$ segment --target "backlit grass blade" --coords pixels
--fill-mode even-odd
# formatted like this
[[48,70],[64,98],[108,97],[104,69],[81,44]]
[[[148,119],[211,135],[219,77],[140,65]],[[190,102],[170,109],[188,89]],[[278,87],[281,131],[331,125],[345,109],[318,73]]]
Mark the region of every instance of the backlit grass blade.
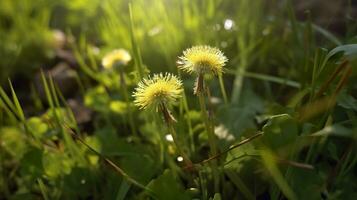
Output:
[[[14,123],[15,124],[16,124],[18,120],[17,119],[13,112],[11,111],[2,99],[1,97],[0,99],[0,121],[1,123],[4,119],[4,113],[6,113],[9,118],[10,118],[10,122]],[[2,112],[3,109],[5,112]]]
[[255,197],[242,180],[237,173],[231,170],[227,169],[226,171],[225,169],[225,174],[231,179],[234,185],[238,188],[245,198],[249,200],[253,200],[256,199]]
[[131,183],[129,183],[125,180],[122,180],[121,184],[116,197],[116,200],[124,200],[131,186]]
[[24,114],[23,110],[21,106],[15,91],[9,78],[9,84],[12,96],[13,101],[13,105],[14,103],[16,109],[15,110],[20,119],[24,127],[25,131],[25,133],[29,134],[30,136],[34,136],[30,132],[27,125],[26,118]]
[[0,87],[0,96],[3,100],[2,99],[3,105],[7,107],[9,111],[13,112],[16,116],[20,118],[20,117],[16,111],[16,107],[9,97],[3,89],[4,88]]
[[273,153],[269,150],[267,149],[265,149],[261,151],[261,157],[266,168],[272,177],[274,181],[280,189],[285,196],[289,199],[293,200],[297,200],[297,196],[296,195],[287,182],[279,169],[275,161]]
[[48,198],[48,193],[45,185],[41,179],[39,178],[38,177],[37,182],[38,184],[43,198],[45,199],[43,200],[50,200],[49,196]]
[[139,73],[139,77],[141,80],[144,76],[145,71],[144,68],[141,56],[140,47],[139,49],[138,43],[135,36],[135,32],[133,14],[132,5],[130,2],[128,5],[129,10],[130,22],[130,33],[132,48],[134,60],[137,71]]

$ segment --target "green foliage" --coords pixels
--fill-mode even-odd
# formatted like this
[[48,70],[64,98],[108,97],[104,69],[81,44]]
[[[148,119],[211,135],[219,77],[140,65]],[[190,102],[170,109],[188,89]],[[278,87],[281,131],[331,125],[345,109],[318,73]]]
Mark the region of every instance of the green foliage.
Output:
[[286,114],[280,114],[282,115],[277,115],[270,117],[269,121],[266,123],[262,129],[264,133],[263,143],[271,149],[277,149],[288,146],[292,145],[296,140],[298,135],[298,126],[296,121],[290,116]]
[[150,182],[148,186],[156,195],[157,199],[161,200],[168,199],[179,200],[183,200],[190,199],[190,197],[184,190],[182,186],[179,182],[175,180],[174,174],[170,171],[169,170],[165,170],[162,175]]
[[[340,19],[346,30],[334,30],[323,24],[314,11],[301,13],[294,1],[289,1],[237,0],[70,0],[0,0],[0,199],[214,199],[356,199],[357,140],[356,57],[357,53],[356,36],[357,24],[353,17],[352,1],[342,10],[346,17],[331,16],[326,20]],[[182,78],[185,92],[181,101],[171,108],[171,115],[178,122],[166,123],[159,110],[143,111],[134,107],[132,93],[140,79],[155,72],[170,72]],[[221,49],[229,60],[223,74],[218,77],[207,77],[205,96],[198,101],[193,89],[196,79],[179,73],[175,63],[182,50],[195,45],[210,45]],[[127,65],[110,70],[102,68],[101,59],[106,53],[119,48],[126,48],[133,58]],[[186,154],[195,165],[187,166],[182,154]],[[76,74],[68,78],[66,70]],[[324,4],[337,7],[333,1]],[[58,70],[63,64],[69,69]],[[217,152],[212,150],[217,145]]]
[[[1,40],[0,55],[2,59],[0,63],[0,83],[4,83],[7,78],[14,73],[21,73],[25,74],[40,66],[48,58],[53,57],[53,49],[55,45],[53,31],[48,27],[49,23],[52,4],[50,1],[42,0],[38,0],[35,2],[26,0],[24,1],[1,1],[0,6],[0,36]],[[35,3],[38,6],[34,6]]]

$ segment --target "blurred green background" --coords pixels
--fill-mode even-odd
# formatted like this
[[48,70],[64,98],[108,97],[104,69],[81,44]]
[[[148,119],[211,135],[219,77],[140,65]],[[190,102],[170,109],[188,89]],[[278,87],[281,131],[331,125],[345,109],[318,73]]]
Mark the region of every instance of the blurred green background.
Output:
[[[356,29],[354,21],[355,8],[350,1],[333,2],[313,1],[309,2],[280,0],[262,1],[198,0],[193,1],[185,0],[180,1],[166,0],[153,1],[149,0],[134,0],[132,4],[135,35],[145,64],[153,70],[157,71],[166,69],[172,71],[176,68],[174,61],[182,49],[197,44],[210,44],[221,48],[231,59],[230,65],[232,69],[243,61],[238,61],[244,49],[258,45],[254,50],[254,58],[246,60],[248,66],[255,62],[265,62],[264,71],[276,62],[287,65],[296,65],[298,61],[293,61],[288,57],[295,53],[289,45],[291,35],[287,18],[289,17],[289,4],[296,12],[299,20],[311,19],[313,23],[329,31],[341,40],[351,39]],[[82,38],[95,48],[100,46],[100,53],[109,49],[121,47],[131,49],[130,28],[130,20],[128,6],[129,0],[92,0],[88,1],[80,0],[66,1],[32,0],[2,0],[0,7],[0,35],[1,41],[0,54],[1,58],[0,67],[0,81],[2,85],[8,77],[32,78],[33,72],[41,68],[50,68],[58,62],[58,57],[67,57],[57,50],[66,49],[67,42],[78,42]],[[331,47],[336,44],[331,43],[325,38],[321,37],[318,42],[326,47]],[[69,38],[68,32],[73,34],[75,38]]]
[[[159,199],[287,199],[357,199],[356,137],[357,127],[357,74],[356,67],[357,47],[357,2],[352,0],[335,1],[317,0],[305,1],[299,0],[0,0],[0,199],[152,199],[150,193],[120,177],[98,156],[69,135],[73,130],[89,145],[118,164],[131,176],[157,194]],[[223,103],[219,80],[209,80],[212,93],[211,103],[214,111],[217,136],[220,150],[224,150],[259,131],[266,135],[219,158],[222,175],[221,193],[213,192],[209,166],[202,166],[201,174],[189,178],[177,172],[180,164],[174,158],[178,156],[173,144],[168,144],[168,156],[162,151],[162,126],[155,124],[158,119],[137,110],[133,110],[139,136],[129,135],[127,105],[118,89],[119,77],[101,67],[101,58],[115,48],[126,48],[134,58],[125,69],[125,78],[131,92],[140,78],[139,68],[145,73],[170,72],[177,74],[176,60],[183,50],[194,45],[210,45],[221,49],[229,60],[223,77],[229,103]],[[176,128],[185,148],[195,162],[206,160],[208,146],[196,99],[193,93],[194,78],[183,74],[186,97],[173,112],[178,121]],[[314,170],[290,167],[302,164],[314,166]]]

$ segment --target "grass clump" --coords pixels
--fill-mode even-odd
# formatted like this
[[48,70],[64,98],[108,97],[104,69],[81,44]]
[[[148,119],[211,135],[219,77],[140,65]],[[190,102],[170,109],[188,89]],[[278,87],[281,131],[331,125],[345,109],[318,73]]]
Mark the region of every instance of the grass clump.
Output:
[[[355,8],[354,3],[323,2],[317,11],[314,6],[293,1],[276,1],[272,4],[261,0],[219,0],[197,1],[138,0],[134,1],[114,0],[93,0],[89,3],[83,0],[53,2],[48,0],[27,1],[3,0],[0,5],[0,80],[0,199],[242,199],[356,199],[356,137],[357,126],[356,65],[357,51],[355,34],[357,25],[353,17]],[[336,16],[326,18],[318,11],[332,8],[336,9]],[[305,6],[310,6],[310,12],[300,11]]]

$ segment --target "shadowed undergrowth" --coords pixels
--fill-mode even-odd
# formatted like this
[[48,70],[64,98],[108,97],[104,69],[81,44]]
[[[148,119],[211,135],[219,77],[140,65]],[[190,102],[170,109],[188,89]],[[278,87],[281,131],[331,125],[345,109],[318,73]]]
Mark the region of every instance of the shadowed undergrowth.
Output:
[[[357,105],[356,59],[357,55],[355,5],[351,0],[334,6],[340,9],[327,21],[334,27],[334,19],[343,20],[344,29],[336,32],[314,14],[314,10],[301,13],[300,8],[306,6],[295,1],[225,0],[192,1],[144,0],[128,1],[124,0],[22,1],[2,0],[0,6],[0,199],[251,199],[357,199],[356,173]],[[201,45],[212,46],[196,48],[194,52],[185,49]]]

